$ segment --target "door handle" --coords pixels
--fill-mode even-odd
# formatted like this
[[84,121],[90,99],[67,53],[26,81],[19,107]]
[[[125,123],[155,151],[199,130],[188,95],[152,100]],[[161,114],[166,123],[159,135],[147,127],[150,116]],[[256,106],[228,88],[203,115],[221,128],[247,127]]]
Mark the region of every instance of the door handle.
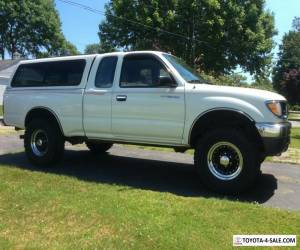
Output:
[[125,95],[117,95],[116,98],[117,101],[126,101],[127,100],[127,96]]

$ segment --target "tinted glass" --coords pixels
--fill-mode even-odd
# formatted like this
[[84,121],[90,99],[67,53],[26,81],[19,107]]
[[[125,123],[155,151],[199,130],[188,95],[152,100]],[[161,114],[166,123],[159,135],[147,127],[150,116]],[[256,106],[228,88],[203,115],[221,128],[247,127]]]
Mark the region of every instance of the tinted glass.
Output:
[[52,86],[75,86],[80,84],[83,73],[85,66],[85,60],[70,60],[66,61],[46,62],[39,63],[35,63],[25,64],[20,65],[16,73],[12,82],[12,87],[32,87],[45,86],[43,87]]
[[99,65],[96,75],[95,82],[95,86],[99,88],[108,88],[112,87],[115,73],[116,66],[118,58],[115,56],[111,57],[106,57],[102,59]]
[[37,64],[29,64],[25,65],[20,65],[18,68],[13,80],[12,85],[13,87],[42,86],[43,84],[44,77],[45,73],[45,69],[46,68],[41,65]]
[[133,87],[164,87],[164,85],[160,84],[160,79],[163,77],[168,77],[172,79],[169,73],[157,59],[151,56],[130,56],[124,58],[121,75],[120,83],[120,87],[128,88]]

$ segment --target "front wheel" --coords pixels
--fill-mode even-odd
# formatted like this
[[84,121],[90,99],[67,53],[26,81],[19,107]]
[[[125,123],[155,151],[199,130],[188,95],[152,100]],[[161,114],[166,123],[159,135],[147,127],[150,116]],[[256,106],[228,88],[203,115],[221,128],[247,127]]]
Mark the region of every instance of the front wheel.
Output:
[[57,162],[62,158],[64,151],[64,139],[58,127],[54,124],[50,122],[43,120],[37,119],[30,122],[26,128],[24,138],[24,145],[26,154],[30,162],[36,165],[47,165],[53,164]]
[[198,141],[194,157],[195,165],[201,180],[207,187],[219,193],[228,194],[237,194],[251,187],[260,172],[260,164],[259,153],[257,152],[257,148],[245,135],[242,131],[230,129],[218,129],[209,132],[202,138]]

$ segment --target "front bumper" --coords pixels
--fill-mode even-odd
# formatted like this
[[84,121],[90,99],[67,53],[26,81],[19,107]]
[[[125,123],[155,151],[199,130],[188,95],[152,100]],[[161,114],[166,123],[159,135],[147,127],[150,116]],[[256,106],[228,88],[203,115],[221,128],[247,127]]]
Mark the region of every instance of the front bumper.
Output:
[[257,122],[256,127],[262,139],[264,146],[265,150],[265,154],[266,156],[270,156],[279,155],[287,150],[290,142],[291,123],[287,122],[282,122],[284,123],[258,123]]

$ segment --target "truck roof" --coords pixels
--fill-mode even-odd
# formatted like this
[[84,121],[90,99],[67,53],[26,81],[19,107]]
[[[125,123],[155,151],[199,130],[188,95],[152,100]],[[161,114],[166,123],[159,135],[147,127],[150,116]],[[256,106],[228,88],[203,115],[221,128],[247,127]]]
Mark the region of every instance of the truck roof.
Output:
[[130,51],[128,52],[114,52],[99,54],[80,55],[72,56],[53,57],[49,58],[33,59],[27,60],[23,60],[19,63],[22,64],[32,63],[45,62],[57,61],[68,60],[75,60],[82,59],[93,58],[98,55],[117,55],[136,54],[143,54],[147,53],[152,54],[161,54],[165,52],[157,51]]

